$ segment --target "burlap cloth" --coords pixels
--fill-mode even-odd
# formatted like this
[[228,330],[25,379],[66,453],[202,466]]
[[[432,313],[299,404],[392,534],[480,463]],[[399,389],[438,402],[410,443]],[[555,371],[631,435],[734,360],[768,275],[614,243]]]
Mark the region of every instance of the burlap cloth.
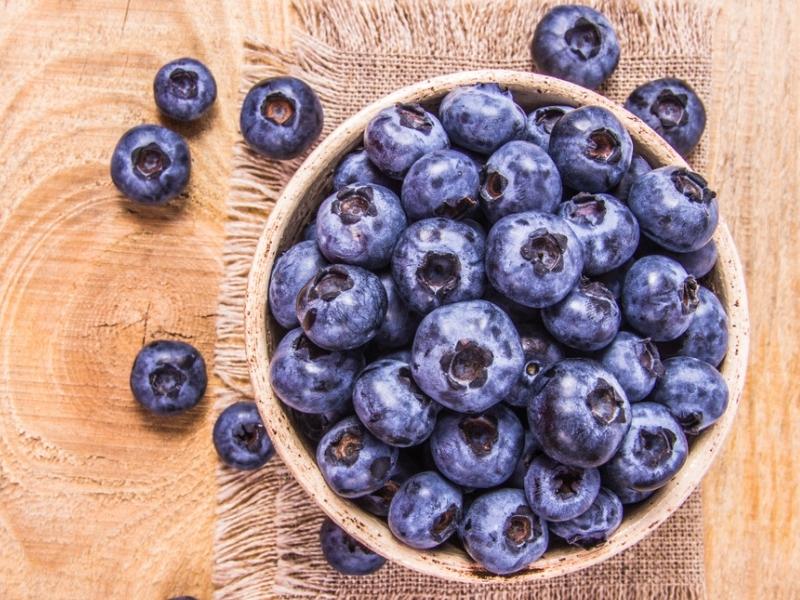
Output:
[[[322,514],[277,459],[265,468],[250,474],[219,467],[218,520],[215,534],[214,581],[217,598],[266,598],[282,596],[361,598],[441,598],[445,597],[570,599],[625,598],[693,599],[705,596],[701,502],[697,493],[648,539],[601,565],[567,576],[532,584],[473,586],[456,584],[421,575],[392,564],[367,577],[341,577],[327,566],[319,549],[318,534]],[[242,97],[254,82],[264,77],[288,72],[304,79],[318,92],[324,105],[326,133],[366,104],[399,87],[432,76],[462,70],[489,67],[530,70],[529,42],[536,24],[550,3],[520,0],[439,2],[432,0],[386,1],[300,0],[294,4],[300,18],[291,49],[279,50],[255,39],[247,44],[241,86]],[[234,172],[227,212],[224,280],[220,300],[215,369],[222,383],[217,392],[217,409],[251,395],[243,342],[243,311],[246,281],[253,252],[270,209],[300,161],[278,163],[258,157],[241,142],[235,147]],[[655,77],[676,76],[686,79],[710,105],[712,11],[685,0],[616,1],[594,2],[613,22],[622,45],[621,62],[602,92],[620,103],[636,85]],[[691,160],[702,173],[708,154],[702,142]]]

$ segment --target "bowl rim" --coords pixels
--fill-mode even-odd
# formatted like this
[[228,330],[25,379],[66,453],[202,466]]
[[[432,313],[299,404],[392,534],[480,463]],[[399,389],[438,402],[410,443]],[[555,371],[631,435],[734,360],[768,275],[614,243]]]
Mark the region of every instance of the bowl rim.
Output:
[[245,310],[245,342],[249,373],[258,408],[276,450],[295,479],[326,514],[360,542],[393,562],[428,575],[465,583],[523,583],[572,573],[603,561],[641,541],[679,508],[701,481],[731,429],[743,391],[749,347],[749,322],[743,269],[733,239],[722,217],[714,237],[719,251],[714,289],[723,299],[729,318],[729,351],[721,370],[729,389],[729,406],[716,424],[697,437],[684,467],[658,494],[638,507],[607,542],[589,549],[559,548],[549,551],[528,568],[510,576],[491,575],[460,551],[449,547],[421,551],[408,547],[392,536],[386,523],[335,494],[326,484],[312,457],[268,383],[269,358],[267,288],[273,264],[283,247],[287,226],[304,196],[329,174],[342,155],[356,145],[369,119],[380,110],[398,103],[421,102],[438,97],[456,87],[494,81],[516,93],[558,98],[576,106],[595,105],[610,109],[629,132],[639,153],[654,164],[689,166],[659,135],[623,107],[594,92],[562,80],[534,73],[495,69],[458,72],[427,79],[398,90],[366,106],[333,130],[305,160],[289,181],[266,222],[255,252],[247,284]]

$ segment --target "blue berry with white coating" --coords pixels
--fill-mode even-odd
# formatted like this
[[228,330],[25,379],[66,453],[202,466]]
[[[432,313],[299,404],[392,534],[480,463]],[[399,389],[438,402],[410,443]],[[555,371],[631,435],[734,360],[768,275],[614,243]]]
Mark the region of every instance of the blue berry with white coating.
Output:
[[560,105],[550,105],[537,108],[527,115],[526,126],[525,139],[533,143],[547,151],[549,147],[550,135],[555,124],[564,114],[573,110],[574,108],[570,106]]
[[621,313],[616,301],[611,293],[602,283],[582,278],[578,284],[564,299],[553,305],[542,309],[542,320],[546,328],[556,340],[569,347],[586,352],[597,351],[610,344],[618,332],[621,321]]
[[461,520],[463,504],[462,494],[458,487],[450,483],[440,475],[432,471],[425,471],[412,476],[404,482],[394,496],[389,509],[388,524],[393,534],[408,546],[419,549],[433,548],[443,543],[455,533]]
[[379,276],[387,295],[387,309],[385,317],[376,335],[373,339],[373,344],[380,349],[389,349],[398,348],[410,344],[420,320],[419,315],[410,309],[400,294],[396,284],[390,273],[386,272]]
[[626,331],[620,331],[609,346],[602,353],[600,360],[604,367],[615,376],[625,392],[630,403],[638,402],[646,398],[654,388],[657,380],[664,372],[658,349],[650,339],[641,337]]
[[313,241],[303,241],[291,247],[277,259],[270,278],[268,294],[270,312],[278,323],[283,327],[288,329],[298,326],[295,304],[298,294],[303,285],[328,263],[319,251],[317,244]]
[[542,453],[533,459],[524,479],[525,496],[534,513],[549,522],[564,521],[577,517],[590,508],[600,490],[601,480],[599,471],[595,468],[586,469],[560,464]]
[[402,203],[410,222],[432,217],[444,217],[459,219],[469,214],[478,204],[478,189],[480,178],[478,167],[470,157],[454,149],[443,149],[431,152],[423,156],[412,165],[403,181],[401,195]]
[[189,344],[180,341],[158,340],[150,343],[141,348],[136,357],[130,375],[130,386],[134,397],[141,406],[153,413],[160,415],[174,414],[193,408],[202,398],[206,390],[207,384],[206,364],[200,352]]
[[192,58],[185,57],[169,62],[159,69],[154,80],[154,94],[155,102],[161,112],[168,117],[181,121],[190,121],[198,119],[208,112],[217,97],[217,87],[216,82],[210,70],[201,62]]
[[699,359],[715,367],[719,366],[728,351],[728,318],[724,308],[716,295],[707,288],[700,286],[698,290],[699,303],[692,320],[686,332],[676,340],[677,350],[676,354]]
[[623,518],[623,507],[622,503],[615,493],[603,486],[596,496],[595,500],[588,510],[573,519],[566,521],[549,523],[550,531],[570,544],[584,548],[589,548],[606,541],[619,527]]
[[266,464],[275,454],[274,449],[254,402],[237,402],[224,410],[216,420],[213,431],[213,442],[219,458],[228,466],[240,470],[254,470]]
[[348,154],[340,161],[335,170],[333,176],[333,189],[336,191],[346,186],[353,184],[373,184],[387,187],[391,186],[390,180],[374,165],[370,162],[366,152],[362,147]]
[[345,575],[361,576],[370,574],[381,568],[386,562],[384,558],[368,549],[348,534],[331,520],[325,517],[320,530],[320,543],[323,554],[329,565],[337,571]]

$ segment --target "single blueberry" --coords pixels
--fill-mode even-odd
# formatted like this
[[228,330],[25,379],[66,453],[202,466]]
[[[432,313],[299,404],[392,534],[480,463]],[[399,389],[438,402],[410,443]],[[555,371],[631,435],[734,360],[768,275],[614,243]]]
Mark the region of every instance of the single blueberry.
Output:
[[638,154],[634,153],[632,159],[630,166],[618,184],[613,191],[613,195],[621,201],[627,201],[632,183],[641,175],[650,172],[652,168],[648,161]]
[[456,88],[448,93],[441,102],[439,113],[444,127],[454,144],[484,154],[490,154],[506,142],[520,138],[525,134],[526,116],[524,112],[514,101],[511,92],[495,83],[480,83],[472,86]]
[[364,546],[348,534],[331,520],[325,517],[320,530],[320,543],[323,554],[328,564],[341,574],[348,575],[354,575],[358,576],[371,574],[381,568],[385,563],[385,559]]
[[535,457],[541,454],[542,450],[531,431],[526,428],[524,432],[524,440],[523,449],[511,477],[507,480],[506,485],[520,489],[524,489],[524,480],[531,463]]
[[317,244],[313,241],[304,241],[294,245],[278,258],[273,269],[269,284],[268,297],[268,303],[270,311],[277,322],[286,329],[298,326],[298,322],[295,307],[297,296],[302,287],[322,268],[329,264],[319,251]]
[[359,148],[346,155],[340,162],[336,168],[333,175],[333,190],[337,191],[342,188],[349,185],[358,183],[363,184],[373,184],[385,187],[391,187],[391,182],[375,165],[370,162],[366,152],[363,148]]
[[613,294],[601,283],[582,278],[576,287],[563,299],[556,304],[542,309],[542,320],[548,331],[561,343],[572,348],[586,352],[599,350],[610,344],[618,332],[621,321],[621,313]]
[[412,349],[412,375],[421,389],[439,403],[457,412],[480,413],[504,399],[520,375],[524,362],[524,357],[519,337],[510,318],[496,306],[484,300],[474,300],[444,306],[433,311],[423,319],[416,333]]
[[117,143],[112,156],[110,169],[112,181],[119,191],[132,200],[145,204],[163,204],[182,193],[186,187],[190,176],[191,164],[189,148],[182,136],[166,128],[154,125],[141,125],[128,130]]
[[707,288],[700,286],[698,292],[699,303],[692,320],[686,332],[675,341],[676,348],[676,354],[697,358],[715,367],[719,366],[728,351],[728,318],[725,310],[716,295]]
[[202,398],[206,390],[207,378],[205,361],[199,351],[189,344],[176,341],[161,340],[151,342],[142,348],[137,355],[130,374],[130,386],[136,400],[146,409],[156,414],[162,415],[185,411],[195,406]]
[[577,517],[590,508],[600,490],[601,480],[599,471],[595,468],[585,469],[561,464],[545,455],[539,455],[533,459],[524,479],[525,496],[531,509],[541,518],[551,522],[564,521]]
[[365,510],[377,516],[386,517],[392,500],[402,484],[413,474],[415,470],[407,457],[401,453],[395,466],[392,470],[388,479],[382,487],[373,492],[355,499],[356,504]]
[[554,212],[561,199],[562,191],[561,179],[555,165],[545,150],[534,144],[524,141],[511,141],[502,146],[492,154],[485,165],[483,181],[480,190],[482,208],[488,220],[492,223],[507,215],[528,211]]
[[246,142],[257,152],[272,159],[281,160],[290,159],[300,155],[311,146],[321,133],[324,119],[322,106],[316,93],[302,80],[287,75],[263,80],[255,84],[248,93],[243,103],[240,115],[240,128]]
[[560,344],[542,327],[535,323],[528,322],[517,325],[524,356],[524,363],[520,377],[512,388],[505,400],[508,404],[518,407],[526,407],[538,374],[553,364],[564,358],[564,351]]
[[292,416],[294,425],[307,439],[316,444],[330,428],[345,417],[353,413],[352,402],[344,402],[335,406],[332,410],[321,413],[308,413],[299,411],[290,407],[289,409]]
[[663,373],[663,368],[658,350],[649,338],[642,338],[629,332],[621,331],[604,351],[600,359],[604,367],[615,376],[625,392],[630,403],[639,402],[648,396],[655,385],[657,380]]
[[182,121],[190,121],[198,119],[207,112],[215,100],[217,95],[216,81],[208,68],[198,60],[186,57],[172,61],[164,65],[157,73],[153,83],[155,101],[160,111],[168,117]]
[[230,467],[241,470],[254,470],[266,464],[274,455],[274,449],[254,402],[238,402],[228,407],[218,416],[213,429],[213,442],[217,453],[222,461]]
[[630,135],[616,117],[607,109],[596,106],[584,106],[568,113],[558,120],[551,133],[549,153],[558,168],[565,186],[584,192],[606,192],[618,185],[629,168],[632,160],[633,145]]
[[643,491],[645,492],[624,488],[615,489],[614,493],[619,499],[623,505],[635,504],[641,502],[650,497],[654,494],[654,491]]
[[683,156],[689,154],[699,141],[705,128],[706,116],[704,105],[692,88],[683,80],[672,78],[665,78],[648,82],[636,88],[625,101],[625,108],[640,118],[660,135]]
[[662,254],[677,261],[683,266],[687,273],[697,279],[704,277],[713,269],[717,261],[718,255],[716,244],[713,239],[699,249],[695,251],[684,253],[671,252],[664,250]]
[[560,537],[570,544],[585,548],[597,545],[607,540],[618,528],[622,521],[623,515],[623,508],[621,500],[611,491],[603,486],[588,510],[579,516],[567,521],[549,523],[550,532]]
[[387,310],[386,315],[373,341],[374,345],[381,349],[387,349],[405,346],[411,342],[421,317],[410,309],[403,299],[391,274],[387,272],[380,275],[380,279],[386,292],[387,298]]
[[472,558],[491,573],[502,575],[510,574],[522,570],[542,556],[547,548],[549,539],[547,525],[533,513],[526,503],[524,494],[520,490],[507,488],[485,493],[474,500],[467,510],[459,527],[459,534],[465,549]]
[[486,274],[493,287],[513,301],[526,306],[537,308],[552,305],[566,296],[579,280],[584,261],[581,243],[567,222],[559,216],[535,212],[526,212],[506,216],[498,221],[489,232],[486,245]]
[[425,549],[436,547],[448,539],[456,530],[461,519],[463,502],[461,490],[433,471],[424,471],[409,478],[403,483],[392,500],[388,515],[388,524],[393,534],[404,543],[414,548]]
[[401,195],[402,203],[410,221],[414,221],[435,216],[459,219],[469,214],[478,204],[478,188],[480,181],[479,170],[474,161],[461,152],[451,149],[441,149],[424,155],[412,165],[403,181]]
[[549,149],[549,142],[552,129],[557,121],[565,114],[573,110],[573,107],[561,105],[550,105],[537,108],[527,116],[525,138],[526,140],[535,144],[546,151]]

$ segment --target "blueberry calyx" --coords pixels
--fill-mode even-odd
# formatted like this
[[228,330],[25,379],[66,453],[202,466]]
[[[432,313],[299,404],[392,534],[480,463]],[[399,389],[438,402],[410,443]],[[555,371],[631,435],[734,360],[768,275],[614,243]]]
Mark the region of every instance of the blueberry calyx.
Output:
[[398,371],[398,380],[409,390],[412,395],[425,405],[428,405],[432,400],[426,396],[413,379],[410,368],[403,366]]
[[569,214],[570,218],[579,223],[583,223],[593,225],[598,225],[603,222],[606,214],[606,204],[604,200],[592,194],[584,193],[579,193],[571,199],[573,206]]
[[494,357],[491,351],[483,347],[476,342],[469,340],[460,340],[456,345],[455,350],[443,354],[440,360],[440,366],[446,374],[450,388],[457,390],[467,388],[478,388],[484,385],[488,378],[488,367],[492,364]]
[[293,343],[293,348],[296,353],[306,359],[312,361],[329,354],[329,352],[317,346],[311,342],[305,334],[301,333],[295,340]]
[[541,368],[540,362],[536,360],[532,360],[527,362],[524,368],[527,375],[532,378],[536,376],[539,372]]
[[699,285],[694,277],[688,276],[684,281],[682,288],[682,293],[681,302],[683,314],[689,314],[695,312],[699,305],[700,301],[698,293],[699,289]]
[[660,92],[655,101],[650,108],[650,112],[659,119],[661,126],[666,129],[670,129],[677,126],[684,125],[688,122],[688,116],[685,109],[686,109],[688,98],[686,94],[676,94],[669,89],[665,89]]
[[590,132],[587,138],[588,143],[585,152],[586,156],[592,160],[612,164],[616,164],[622,157],[621,144],[615,133],[605,128],[601,128]]
[[169,74],[169,92],[174,96],[181,99],[189,99],[196,98],[198,94],[198,74],[192,71],[176,68]]
[[669,175],[677,191],[693,202],[704,203],[708,203],[716,197],[716,193],[708,188],[706,180],[700,175],[686,169],[677,169]]
[[566,499],[578,493],[582,479],[582,471],[577,470],[564,465],[559,465],[554,471],[552,483],[553,482],[556,494],[562,498]]
[[619,397],[615,389],[608,382],[601,378],[597,383],[593,390],[587,395],[587,403],[593,416],[598,423],[602,425],[610,425],[613,423],[624,423],[626,419],[623,408],[623,399]]
[[261,113],[264,118],[279,126],[289,125],[293,118],[296,112],[294,101],[283,94],[278,92],[267,95],[264,99],[261,106]]
[[311,300],[319,298],[326,302],[330,302],[339,296],[343,292],[352,288],[354,283],[346,271],[340,270],[333,267],[322,271],[305,285],[310,286],[308,290],[302,290],[299,296],[304,296]]
[[353,189],[345,188],[338,192],[336,198],[331,205],[331,213],[338,215],[343,224],[350,225],[357,223],[365,216],[377,216],[377,210],[373,201],[373,188],[365,186]]
[[332,461],[342,464],[349,467],[355,464],[364,445],[362,437],[357,431],[344,430],[341,434],[326,450],[327,457]]
[[451,525],[458,515],[458,507],[454,504],[451,505],[435,519],[431,527],[431,532],[435,540],[439,540],[447,533]]
[[[149,378],[151,387],[156,395],[169,397],[171,399],[175,400],[187,378],[179,369],[170,364],[162,364],[151,372]],[[191,365],[186,366],[188,369]]]
[[642,461],[649,467],[654,468],[663,463],[672,453],[673,448],[677,438],[674,432],[662,427],[652,429],[642,428],[636,440],[635,453],[642,457]]
[[434,214],[439,217],[443,217],[457,220],[464,216],[473,208],[478,204],[477,200],[469,196],[465,196],[455,201],[446,201],[444,202],[434,210]]
[[496,417],[492,415],[479,415],[481,416],[467,417],[462,418],[458,425],[462,435],[472,451],[476,456],[486,456],[491,452],[498,439],[498,425]]
[[504,176],[494,170],[488,173],[483,189],[486,192],[485,196],[487,200],[497,200],[502,196],[508,182]]
[[237,443],[244,447],[250,452],[255,453],[259,451],[262,442],[261,441],[266,433],[265,427],[260,423],[244,423],[237,426],[236,430],[233,432],[233,436]]
[[600,282],[590,280],[582,275],[578,285],[579,290],[596,303],[596,301],[600,301],[601,307],[603,301],[613,301],[614,297],[610,290]]
[[146,179],[153,179],[157,177],[170,166],[171,162],[168,156],[157,143],[153,142],[145,146],[136,148],[132,153],[131,159],[137,174]]
[[427,134],[432,130],[433,124],[426,111],[418,104],[397,104],[397,111],[399,115],[400,124],[404,127],[420,131]]
[[561,272],[564,267],[563,255],[567,246],[567,237],[562,234],[549,232],[543,227],[530,234],[526,243],[521,247],[520,252],[523,258],[532,264],[536,275],[541,276],[553,272]]
[[580,17],[571,28],[566,31],[564,35],[564,39],[572,51],[582,59],[587,60],[596,56],[599,52],[601,44],[601,34],[597,27],[591,22],[584,17]]
[[664,367],[660,359],[656,348],[650,338],[646,338],[638,343],[637,359],[641,366],[654,377],[662,377],[665,371]]
[[538,520],[528,506],[520,505],[514,511],[506,520],[504,527],[504,536],[507,541],[515,546],[519,547],[540,535]]
[[553,128],[558,121],[565,113],[565,111],[559,108],[549,108],[551,109],[544,110],[537,114],[535,120],[536,124],[542,128],[547,134],[551,134]]
[[457,256],[453,253],[430,251],[425,254],[421,265],[417,268],[416,275],[418,282],[428,289],[441,302],[454,290],[459,286],[461,265]]

